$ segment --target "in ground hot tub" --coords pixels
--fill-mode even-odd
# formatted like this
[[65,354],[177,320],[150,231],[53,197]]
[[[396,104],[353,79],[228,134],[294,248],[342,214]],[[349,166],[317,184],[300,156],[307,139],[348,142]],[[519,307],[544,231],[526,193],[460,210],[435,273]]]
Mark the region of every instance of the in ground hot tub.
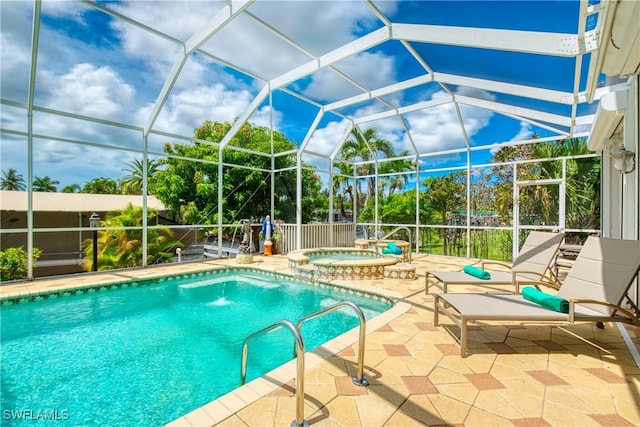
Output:
[[291,252],[288,255],[290,269],[299,277],[314,281],[323,280],[354,280],[381,279],[385,277],[385,267],[398,263],[396,257],[385,257],[372,250],[364,250],[352,248],[319,248],[317,249],[309,249]]

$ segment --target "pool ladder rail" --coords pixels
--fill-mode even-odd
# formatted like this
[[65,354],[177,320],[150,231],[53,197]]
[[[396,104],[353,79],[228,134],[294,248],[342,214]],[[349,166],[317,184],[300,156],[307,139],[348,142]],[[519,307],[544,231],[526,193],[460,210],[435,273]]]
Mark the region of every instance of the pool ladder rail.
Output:
[[411,231],[408,226],[397,226],[391,231],[387,233],[382,237],[375,241],[376,247],[378,243],[382,241],[396,233],[398,231],[402,230],[406,230],[408,234],[409,243],[408,256],[408,263],[411,264],[411,259],[412,261],[411,255],[413,248],[412,249],[412,244]]
[[283,327],[289,329],[295,339],[294,352],[297,366],[296,373],[297,382],[296,393],[296,418],[291,422],[291,427],[308,427],[308,422],[304,418],[304,380],[305,364],[304,360],[305,346],[300,331],[303,323],[308,320],[318,317],[345,307],[350,307],[354,309],[359,319],[359,339],[358,362],[357,376],[353,378],[353,384],[360,386],[368,386],[368,381],[363,377],[364,363],[364,354],[366,330],[366,321],[363,313],[359,306],[352,302],[348,301],[343,301],[310,314],[301,318],[295,327],[291,321],[285,319],[273,323],[247,336],[244,341],[242,350],[241,377],[240,385],[244,384],[246,380],[248,345],[249,340],[256,336],[266,333],[272,332]]

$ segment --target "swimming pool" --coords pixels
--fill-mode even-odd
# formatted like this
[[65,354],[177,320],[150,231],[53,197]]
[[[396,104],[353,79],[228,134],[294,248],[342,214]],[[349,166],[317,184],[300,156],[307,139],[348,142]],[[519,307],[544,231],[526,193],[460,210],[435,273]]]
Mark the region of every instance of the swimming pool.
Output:
[[[391,307],[385,298],[371,299],[328,284],[323,288],[293,281],[286,275],[231,268],[229,272],[212,272],[119,284],[54,295],[16,304],[2,304],[2,401],[3,425],[31,424],[37,415],[57,416],[60,421],[76,425],[159,425],[170,421],[224,394],[239,385],[241,349],[245,336],[282,318],[296,323],[300,317],[341,301],[351,301],[359,305],[368,320]],[[252,340],[249,355],[247,381],[255,378],[291,359],[293,352],[293,337],[283,329]],[[305,323],[302,328],[306,349],[310,350],[358,324],[358,319],[352,311],[341,310]],[[18,421],[19,414],[30,419]]]

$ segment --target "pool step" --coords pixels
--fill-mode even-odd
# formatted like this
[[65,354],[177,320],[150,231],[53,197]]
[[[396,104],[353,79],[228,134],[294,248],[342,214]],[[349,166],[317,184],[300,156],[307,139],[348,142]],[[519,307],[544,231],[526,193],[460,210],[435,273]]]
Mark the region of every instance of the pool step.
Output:
[[384,266],[384,277],[387,278],[397,279],[410,280],[416,279],[416,266],[411,264],[405,263],[399,263],[394,265]]

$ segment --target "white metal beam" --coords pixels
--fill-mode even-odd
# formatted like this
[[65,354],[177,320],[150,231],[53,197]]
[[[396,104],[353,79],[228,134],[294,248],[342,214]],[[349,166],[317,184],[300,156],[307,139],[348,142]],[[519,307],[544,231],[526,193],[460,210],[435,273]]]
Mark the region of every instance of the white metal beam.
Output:
[[421,102],[396,109],[393,109],[382,112],[361,117],[353,120],[355,124],[360,124],[380,119],[408,113],[445,104],[453,102],[453,98],[448,96],[439,99]]
[[148,135],[155,122],[169,95],[184,65],[191,54],[235,17],[256,0],[234,0],[231,4],[223,7],[219,12],[191,37],[186,41],[183,47],[183,51],[175,61],[169,74],[153,106],[149,120],[145,127],[144,136]]
[[254,99],[249,105],[242,115],[238,118],[227,133],[223,138],[220,143],[220,148],[224,149],[240,129],[253,113],[265,99],[269,96],[270,90],[269,85],[265,85]]
[[[463,138],[468,149],[469,146],[470,148],[470,144],[467,131],[466,132],[466,127],[460,109],[458,102],[454,103],[455,107],[456,115],[458,119],[459,125],[461,129],[462,135],[463,133]],[[467,162],[469,162],[469,157],[467,154]]]
[[571,57],[584,52],[586,47],[580,46],[577,35],[571,34],[512,30],[481,28],[393,23],[392,28],[392,38],[417,42],[452,45],[486,49],[503,50],[536,54]]
[[370,99],[379,97],[414,87],[431,82],[433,78],[427,75],[423,75],[407,80],[393,84],[365,93],[353,96],[354,97],[347,98],[325,105],[325,111],[330,111],[347,106],[353,105]]
[[576,98],[572,93],[541,88],[462,76],[444,73],[434,73],[430,75],[424,75],[344,99],[325,105],[325,111],[330,111],[352,105],[431,82],[461,86],[535,99],[567,105],[572,105],[576,102],[587,102],[587,93],[579,92]]
[[309,128],[299,148],[299,151],[304,151],[308,144],[320,121],[324,115],[324,109],[321,108],[318,112],[313,122]]
[[392,109],[380,112],[366,116],[358,118],[353,120],[354,124],[357,125],[372,121],[379,120],[395,116],[399,114],[398,109]]
[[[548,125],[531,119],[513,114],[501,113],[506,116],[518,121],[528,123],[543,129],[546,129],[559,135],[562,135],[567,137],[570,136],[570,133]],[[553,137],[556,138],[558,137]]]
[[332,162],[333,162],[340,151],[345,141],[346,141],[354,127],[354,122],[350,121],[349,120],[348,125],[343,134],[339,142],[334,148],[334,149],[330,155],[330,158]]
[[585,93],[580,93],[576,98],[572,93],[516,84],[502,82],[443,73],[434,73],[434,81],[448,84],[486,90],[488,91],[541,100],[568,105],[572,105],[577,100],[579,102],[587,102],[587,98]]
[[501,113],[508,114],[512,114],[558,125],[569,127],[573,124],[571,118],[554,114],[501,103],[464,96],[456,95],[455,100],[460,103],[487,109]]
[[377,30],[372,32],[340,47],[324,55],[320,56],[317,60],[313,60],[289,71],[271,80],[270,84],[273,89],[283,86],[308,75],[318,70],[329,66],[339,61],[371,48],[389,39],[389,31],[385,26]]

